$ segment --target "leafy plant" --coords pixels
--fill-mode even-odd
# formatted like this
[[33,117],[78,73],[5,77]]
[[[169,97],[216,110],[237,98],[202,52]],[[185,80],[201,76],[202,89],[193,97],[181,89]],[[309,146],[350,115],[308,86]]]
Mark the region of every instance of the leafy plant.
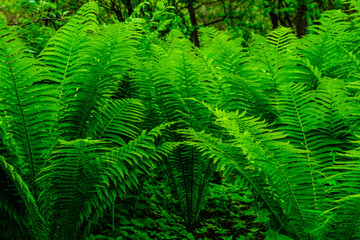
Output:
[[[16,226],[6,225],[2,231],[8,232],[17,228],[21,229],[21,238],[54,239],[75,239],[82,232],[88,232],[105,210],[113,205],[115,199],[125,193],[126,189],[138,185],[138,176],[154,165],[153,161],[172,150],[176,144],[158,142],[158,137],[169,124],[163,124],[149,131],[139,131],[135,124],[143,119],[142,103],[134,99],[118,99],[114,93],[121,78],[114,78],[128,63],[121,64],[105,56],[101,65],[95,65],[100,59],[96,49],[90,57],[90,62],[84,59],[88,56],[82,51],[92,41],[86,38],[98,30],[96,19],[97,5],[91,2],[84,6],[73,19],[56,33],[40,55],[40,61],[33,59],[24,46],[2,22],[0,39],[1,49],[0,73],[1,125],[1,172],[3,185],[1,199],[1,207],[13,222],[17,222]],[[127,51],[112,55],[121,59]],[[114,44],[122,44],[122,40],[118,39]],[[104,41],[106,46],[106,35]]]
[[[356,217],[341,218],[347,211],[358,212],[350,206],[356,201],[352,193],[358,184],[342,177],[353,175],[354,171],[348,172],[347,166],[358,169],[349,162],[358,162],[354,157],[354,145],[349,141],[357,137],[357,128],[353,124],[357,121],[352,109],[357,109],[357,90],[353,91],[353,75],[342,76],[344,67],[337,59],[348,59],[348,49],[353,49],[356,37],[349,39],[349,34],[353,31],[348,21],[348,16],[338,11],[326,12],[319,24],[310,29],[313,33],[300,40],[294,39],[286,29],[279,29],[270,34],[267,40],[260,37],[255,38],[250,50],[254,51],[255,59],[243,64],[248,68],[243,68],[247,75],[260,72],[258,81],[267,84],[271,81],[272,85],[267,85],[263,92],[271,99],[274,116],[267,114],[257,117],[252,105],[233,111],[225,111],[204,103],[216,118],[216,123],[223,128],[225,137],[219,138],[204,132],[197,132],[191,129],[180,131],[189,138],[187,144],[194,146],[217,163],[219,168],[230,172],[235,170],[246,180],[251,188],[272,213],[272,223],[275,228],[283,231],[295,239],[356,239],[358,222]],[[255,68],[253,60],[266,63]],[[338,228],[346,229],[347,235]],[[264,56],[260,59],[257,54]]]

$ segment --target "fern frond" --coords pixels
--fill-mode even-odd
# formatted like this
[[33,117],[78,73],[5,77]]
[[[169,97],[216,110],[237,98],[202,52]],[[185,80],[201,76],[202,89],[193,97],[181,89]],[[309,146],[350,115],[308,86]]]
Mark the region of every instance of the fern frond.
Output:
[[252,75],[252,78],[259,79],[260,84],[265,88],[267,95],[273,96],[277,94],[278,87],[293,83],[302,83],[307,84],[311,87],[321,75],[317,67],[312,65],[307,59],[302,59],[297,48],[300,40],[296,40],[290,29],[280,27],[269,33],[267,40],[263,37],[256,35],[253,36],[253,42],[251,43],[249,51],[253,56],[254,60],[249,65],[253,71],[248,73]]
[[[282,88],[282,94],[277,99],[278,109],[280,113],[279,123],[279,128],[288,134],[287,139],[298,148],[306,151],[304,157],[307,161],[313,183],[314,197],[314,203],[321,212],[326,212],[338,204],[337,200],[344,193],[340,186],[350,184],[343,177],[347,174],[345,170],[347,165],[352,166],[346,158],[338,154],[343,152],[352,147],[348,140],[350,125],[346,123],[346,115],[344,109],[348,108],[349,99],[346,93],[343,82],[339,80],[325,78],[320,80],[318,88],[315,92],[304,92],[305,85],[290,85],[286,88]],[[337,217],[333,214],[334,219],[330,221],[321,219],[330,228],[320,234],[323,236],[330,236],[338,230],[331,230],[343,221],[336,222]]]
[[[153,124],[160,122],[175,122],[172,128],[177,129],[192,127],[196,129],[207,128],[212,126],[211,120],[208,110],[202,105],[198,101],[206,100],[212,103],[216,97],[217,88],[213,86],[214,79],[212,77],[206,62],[199,56],[201,53],[192,48],[190,42],[175,32],[172,32],[167,39],[165,46],[160,46],[152,48],[151,57],[143,61],[142,70],[137,73],[137,77],[134,82],[141,93],[140,97],[149,109],[147,114],[154,114],[147,117],[154,120]],[[178,146],[174,151],[166,160],[167,170],[172,178],[175,189],[178,193],[182,207],[185,213],[185,224],[188,229],[192,229],[198,218],[198,214],[207,191],[207,182],[212,174],[212,170],[205,158],[198,158],[199,154],[198,151],[190,146]],[[172,132],[168,132],[165,140],[179,142],[182,138],[179,134]]]
[[141,101],[136,99],[125,99],[123,100],[117,100],[109,101],[107,105],[101,108],[102,111],[93,115],[89,120],[88,128],[88,132],[87,136],[90,136],[94,139],[101,139],[105,140],[110,141],[119,146],[126,145],[126,138],[133,139],[137,137],[139,129],[135,124],[141,122],[144,117],[144,112],[145,110]]
[[180,110],[183,104],[180,99],[180,95],[177,89],[176,90],[169,78],[168,62],[166,60],[167,53],[161,47],[154,45],[151,49],[147,56],[142,57],[139,67],[135,73],[135,77],[132,81],[133,86],[137,89],[135,96],[143,101],[146,111],[145,123],[152,125],[158,125],[164,122],[178,121],[180,118]]
[[89,216],[92,211],[92,207],[96,208],[103,199],[94,198],[93,193],[97,190],[96,185],[101,184],[100,175],[102,171],[101,167],[100,156],[111,150],[106,142],[97,140],[80,139],[72,141],[59,140],[60,144],[55,147],[51,153],[48,166],[42,169],[41,176],[37,181],[42,190],[38,200],[42,206],[42,212],[46,213],[47,220],[50,224],[50,239],[75,239],[84,220],[84,216]]
[[359,188],[359,178],[360,166],[359,161],[360,155],[359,140],[352,142],[355,144],[356,148],[347,151],[335,159],[333,166],[327,168],[326,170],[332,174],[328,174],[327,179],[326,177],[327,182],[332,183],[328,189],[327,192],[329,196],[327,200],[328,204],[328,208],[323,212],[322,216],[332,228],[332,230],[328,236],[329,237],[337,239],[358,239],[360,232],[360,212],[358,207],[360,203]]
[[[127,29],[124,25],[116,25],[97,35],[90,41],[90,45],[95,47],[85,52],[81,52],[87,60],[86,65],[82,71],[69,78],[69,81],[63,86],[64,96],[62,101],[65,107],[60,119],[61,124],[58,126],[58,130],[62,133],[61,137],[65,139],[80,138],[89,137],[90,130],[87,124],[94,115],[102,115],[104,108],[115,113],[122,103],[112,101],[113,98],[117,98],[118,87],[125,76],[136,60],[134,44],[137,34],[132,30]],[[127,130],[132,131],[132,136],[135,132],[129,128]],[[137,106],[133,104],[127,107]]]
[[[43,152],[49,148],[51,140],[50,128],[54,125],[54,121],[53,117],[57,111],[56,106],[56,91],[48,85],[44,84],[44,81],[51,80],[47,75],[46,71],[33,59],[31,55],[27,54],[24,46],[5,25],[1,23],[0,30],[0,117],[2,128],[2,142],[5,146],[3,148],[12,148],[12,154],[18,155],[15,158],[20,158],[25,160],[27,164],[26,168],[29,168],[33,179],[33,185],[37,173],[44,162],[42,158]],[[8,151],[7,156],[11,164],[15,164],[10,156]],[[6,140],[11,138],[12,143]]]
[[352,122],[346,119],[352,114],[350,109],[351,103],[351,98],[348,97],[348,92],[345,86],[344,81],[339,79],[324,78],[320,80],[318,88],[315,95],[315,101],[312,108],[310,110],[313,114],[313,118],[316,119],[313,123],[315,125],[314,127],[323,132],[327,132],[327,133],[335,138],[341,139],[345,140],[347,133],[352,125]]
[[[212,85],[213,85],[216,98],[213,100],[207,102],[212,102],[221,108],[231,111],[238,109],[247,110],[250,114],[257,115],[261,115],[270,110],[270,105],[267,98],[264,94],[264,86],[256,79],[252,77],[253,69],[248,66],[251,59],[248,54],[242,46],[242,40],[240,39],[233,40],[225,33],[214,32],[205,40],[204,45],[201,50],[203,61],[205,62],[211,77],[214,78]],[[204,31],[212,31],[210,30],[203,30]]]
[[[246,180],[249,186],[249,189],[253,191],[257,197],[260,197],[261,201],[263,201],[272,213],[280,226],[285,225],[287,217],[283,215],[282,203],[277,201],[276,193],[277,189],[273,189],[269,184],[267,179],[262,172],[257,171],[241,152],[229,142],[224,142],[220,139],[214,137],[210,134],[206,134],[203,132],[196,132],[192,129],[188,130],[179,130],[180,133],[184,135],[187,139],[183,144],[193,146],[199,150],[203,156],[213,160],[213,163],[218,170],[224,171],[225,180],[232,172],[236,171]],[[279,227],[278,225],[273,227]]]
[[260,83],[266,92],[275,92],[278,85],[280,84],[277,78],[277,71],[278,69],[275,64],[277,59],[280,57],[276,52],[275,46],[270,45],[267,40],[263,37],[258,35],[253,35],[252,40],[248,49],[250,55],[252,60],[246,67],[250,72],[245,75],[250,79],[256,79],[256,78],[260,79]]
[[[0,196],[0,210],[5,212],[10,216],[10,220],[15,220],[19,228],[24,235],[20,237],[27,238],[31,237],[26,233],[31,233],[33,239],[48,239],[48,227],[37,205],[37,203],[28,185],[17,171],[14,166],[8,163],[7,159],[0,155],[0,181],[1,185]],[[5,226],[4,227],[8,228],[8,231],[12,229],[15,230],[14,226]],[[18,236],[13,231],[14,239]],[[24,231],[24,226],[28,231]]]
[[[332,165],[335,152],[340,152],[344,150],[342,147],[346,142],[345,138],[337,134],[346,133],[347,128],[343,123],[340,109],[338,104],[344,106],[344,103],[339,102],[335,88],[330,88],[325,90],[321,90],[316,94],[309,92],[304,92],[305,85],[291,85],[283,88],[282,95],[277,97],[277,107],[280,114],[279,121],[280,126],[279,129],[283,130],[288,135],[287,139],[298,148],[307,151],[306,158],[308,159],[309,167],[317,172],[319,168],[325,168],[330,165]],[[339,95],[342,92],[338,91]]]
[[95,193],[91,202],[94,207],[94,211],[89,216],[87,212],[81,213],[81,218],[88,218],[89,220],[84,229],[86,233],[90,232],[92,226],[109,206],[111,206],[117,197],[122,198],[128,189],[138,188],[140,176],[145,173],[149,173],[149,169],[155,168],[154,160],[157,161],[171,153],[179,144],[175,142],[167,142],[160,144],[156,144],[158,138],[166,128],[167,128],[172,124],[166,123],[168,124],[163,124],[149,131],[144,131],[135,139],[130,141],[124,146],[113,149],[109,152],[103,154],[100,158],[102,168],[102,172],[98,173],[102,183],[99,182]]
[[86,64],[86,61],[80,52],[89,46],[86,36],[88,32],[96,32],[98,29],[98,25],[96,17],[98,10],[97,4],[93,2],[88,3],[83,5],[75,16],[66,25],[59,29],[55,35],[51,38],[44,49],[39,55],[39,59],[50,71],[53,77],[60,86],[60,100],[62,96],[62,86],[67,83],[68,79],[77,72],[83,69],[83,64]]
[[308,29],[310,33],[311,33],[298,41],[298,54],[303,57],[305,61],[299,63],[302,67],[318,74],[315,74],[307,80],[310,85],[310,89],[316,89],[319,78],[324,76],[333,77],[338,77],[334,74],[340,68],[342,68],[344,53],[341,46],[346,45],[351,40],[349,31],[350,27],[350,24],[347,20],[348,16],[344,13],[338,10],[324,12],[320,20],[318,25],[314,25]]
[[275,52],[279,54],[283,54],[287,52],[292,51],[291,47],[294,47],[293,43],[297,41],[297,36],[293,33],[292,29],[284,27],[279,27],[267,34],[267,39],[270,44],[271,45],[275,46]]
[[[286,141],[286,133],[271,130],[265,122],[253,117],[245,117],[245,113],[240,114],[236,113],[227,113],[217,109],[213,109],[209,107],[217,118],[217,123],[224,128],[229,135],[233,138],[231,141],[233,147],[238,148],[246,157],[248,162],[258,171],[264,174],[265,178],[264,181],[270,185],[273,190],[276,189],[274,195],[283,210],[285,216],[293,219],[284,227],[295,236],[303,237],[310,233],[309,226],[310,221],[313,224],[312,231],[321,225],[317,219],[317,215],[321,213],[320,207],[318,202],[321,197],[314,185],[314,181],[317,181],[320,175],[315,174],[309,165],[306,158],[307,151],[295,148]],[[305,225],[307,230],[304,231]]]

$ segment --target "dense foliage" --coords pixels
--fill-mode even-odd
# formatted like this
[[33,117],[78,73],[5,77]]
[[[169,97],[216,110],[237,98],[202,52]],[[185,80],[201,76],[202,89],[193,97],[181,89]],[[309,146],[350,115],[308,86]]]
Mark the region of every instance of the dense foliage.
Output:
[[[98,23],[99,6],[91,0],[55,32],[41,49],[22,42],[5,22],[0,23],[0,205],[0,235],[7,239],[182,239],[206,239],[208,231],[221,239],[274,239],[360,239],[360,185],[359,73],[360,5],[356,0],[348,3],[349,10],[325,11],[317,23],[308,28],[308,33],[299,39],[291,28],[278,27],[265,37],[253,33],[249,42],[209,27],[198,29],[201,48],[196,47],[180,30],[174,29],[163,35],[164,26],[173,23],[167,11],[155,13],[162,18],[152,22],[140,16],[146,4],[140,4],[125,21],[102,25]],[[219,228],[203,220],[220,213],[227,215]],[[235,220],[246,213],[251,216],[251,223]],[[219,172],[224,179],[216,182]],[[249,226],[255,231],[243,231]],[[138,217],[146,212],[148,218]],[[110,230],[98,225],[107,225]]]
[[[350,5],[341,0],[254,0],[250,1],[240,0],[98,0],[99,10],[98,19],[100,24],[126,21],[130,18],[140,18],[148,22],[148,28],[152,28],[159,24],[163,25],[159,30],[160,35],[164,36],[172,29],[178,29],[197,46],[201,46],[206,43],[200,41],[199,32],[203,27],[214,27],[220,30],[226,30],[234,37],[241,37],[248,42],[253,32],[265,36],[270,30],[281,26],[293,28],[298,37],[305,35],[307,26],[313,24],[325,10],[344,9],[349,10]],[[0,4],[0,16],[6,19],[9,26],[13,27],[18,34],[37,56],[51,36],[61,27],[66,24],[71,17],[88,0],[3,0]]]

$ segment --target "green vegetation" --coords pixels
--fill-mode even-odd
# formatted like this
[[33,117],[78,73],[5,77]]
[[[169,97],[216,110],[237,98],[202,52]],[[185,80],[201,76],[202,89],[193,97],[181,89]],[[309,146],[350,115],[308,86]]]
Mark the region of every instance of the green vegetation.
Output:
[[[337,10],[306,12],[300,19],[310,25],[305,35],[297,24],[293,29],[284,26],[293,24],[304,4],[308,8],[311,4],[305,1],[286,1],[275,11],[268,0],[264,12],[278,19],[265,19],[240,31],[230,22],[243,20],[224,14],[221,24],[227,24],[223,31],[206,25],[205,20],[212,21],[198,9],[206,8],[208,2],[171,1],[119,2],[110,6],[108,1],[88,2],[81,6],[41,1],[21,1],[17,9],[7,8],[15,2],[6,0],[2,7],[5,20],[0,20],[0,234],[3,239],[71,240],[76,239],[248,239],[284,240],[360,239],[360,175],[359,74],[360,4],[356,0],[339,5]],[[250,17],[264,2],[244,3],[243,7],[251,9],[243,18]],[[225,5],[221,11],[216,8],[215,15],[232,8],[228,2],[220,1]],[[271,25],[278,27],[266,34],[262,28]],[[331,5],[319,1],[314,8],[321,6],[325,9]]]

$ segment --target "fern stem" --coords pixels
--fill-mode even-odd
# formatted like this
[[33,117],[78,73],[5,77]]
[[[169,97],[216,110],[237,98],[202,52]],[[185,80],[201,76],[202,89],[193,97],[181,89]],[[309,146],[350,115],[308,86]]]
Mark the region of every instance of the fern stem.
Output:
[[[190,209],[188,209],[189,215],[189,222],[191,233],[193,229],[192,223],[193,225],[194,219],[193,213],[194,215],[193,209],[193,205],[194,199],[193,201],[194,195],[194,149],[192,145],[190,150],[191,154],[190,160],[191,160],[190,164],[191,168],[190,191]],[[188,104],[189,118],[188,122],[190,123],[190,127],[193,128],[192,119],[192,112],[190,98],[191,97],[189,91],[189,83],[190,82],[186,81],[186,92]],[[184,76],[186,80],[188,80],[188,76],[187,75],[185,57],[183,51],[182,56],[183,64],[183,68],[185,76]]]
[[[9,61],[7,61],[11,75],[13,84],[14,86],[16,97],[21,115],[22,123],[22,124],[24,128],[24,132],[26,136],[26,140],[28,151],[28,156],[29,154],[31,168],[32,174],[32,178],[33,182],[32,186],[35,187],[36,178],[35,175],[36,175],[35,170],[33,156],[30,141],[27,127],[24,115],[24,112],[19,93],[18,87],[16,83],[14,71]],[[33,189],[35,199],[37,199],[37,194],[36,189]],[[7,59],[11,58],[9,57],[11,56],[7,56]]]
[[310,173],[312,182],[312,184],[314,199],[315,209],[318,209],[317,198],[315,182],[313,174],[313,166],[311,162],[312,161],[311,157],[309,153],[310,151],[308,147],[307,136],[306,138],[303,122],[300,115],[299,109],[296,103],[294,95],[290,87],[290,92],[292,99],[293,102],[295,106],[297,116],[300,124],[304,142],[304,148],[305,146],[308,161],[308,165],[310,169]]

